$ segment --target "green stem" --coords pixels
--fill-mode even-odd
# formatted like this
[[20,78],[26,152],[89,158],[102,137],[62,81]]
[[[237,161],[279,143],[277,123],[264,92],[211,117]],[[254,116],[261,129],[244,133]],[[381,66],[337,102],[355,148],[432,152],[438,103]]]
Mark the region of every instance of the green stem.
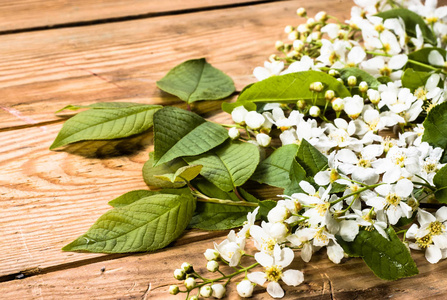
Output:
[[235,194],[241,201],[246,202],[247,202],[239,193],[236,186],[233,190]]
[[212,203],[227,205],[236,206],[256,207],[260,206],[257,203],[242,201],[222,200],[224,199],[211,198],[207,197],[208,198],[204,198],[199,195],[194,195],[198,197],[197,201],[201,202]]
[[195,288],[199,288],[205,285],[216,282],[226,279],[228,279],[226,283],[223,285],[227,285],[232,278],[237,275],[241,273],[243,273],[259,265],[259,263],[255,263],[245,268],[240,269],[233,273],[228,275],[224,275],[221,277],[215,279],[211,279],[207,280],[200,284],[195,286]]
[[359,194],[364,191],[374,188],[381,185],[386,184],[384,183],[379,183],[377,184],[366,186],[350,194],[344,196],[338,199],[331,202],[329,202],[331,206],[340,202],[344,200],[349,197]]

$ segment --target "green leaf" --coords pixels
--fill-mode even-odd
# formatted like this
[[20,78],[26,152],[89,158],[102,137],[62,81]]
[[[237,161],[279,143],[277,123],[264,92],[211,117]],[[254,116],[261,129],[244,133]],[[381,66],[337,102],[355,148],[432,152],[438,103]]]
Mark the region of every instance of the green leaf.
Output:
[[107,140],[127,137],[147,131],[153,124],[153,117],[154,113],[162,108],[162,106],[156,105],[141,105],[137,106],[132,106],[119,109],[92,109],[81,112],[71,118],[65,122],[61,130],[53,143],[50,147],[50,150],[72,143],[85,140]]
[[228,137],[228,132],[220,125],[205,121],[203,118],[194,113],[181,109],[173,107],[165,107],[154,114],[154,156],[155,166],[172,160],[179,157],[198,155],[208,151],[213,148],[223,143]]
[[404,21],[405,25],[405,29],[407,34],[412,37],[417,37],[416,30],[416,25],[419,25],[420,28],[425,41],[433,45],[436,45],[436,38],[430,28],[426,24],[424,20],[421,16],[416,13],[407,9],[399,8],[385,11],[377,14],[376,15],[384,19],[400,18]]
[[143,198],[126,206],[112,209],[101,216],[87,232],[71,243],[65,246],[62,250],[67,251],[82,251],[108,253],[120,253],[152,251],[163,248],[180,236],[189,223],[193,215],[195,208],[195,198],[191,195],[161,194]]
[[388,228],[387,232],[390,239],[389,241],[382,236],[375,230],[373,231],[361,230],[353,242],[346,242],[341,239],[336,239],[340,244],[348,255],[358,257],[362,257],[365,262],[375,275],[382,279],[389,280],[395,280],[401,278],[412,276],[418,274],[418,269],[407,248],[397,236],[392,228]]
[[255,83],[243,91],[239,96],[237,101],[249,102],[271,102],[294,103],[299,99],[304,99],[310,102],[314,95],[309,89],[310,84],[314,82],[322,82],[324,86],[324,90],[318,94],[317,104],[321,105],[325,104],[324,92],[329,89],[334,91],[337,97],[341,97],[342,98],[351,96],[350,92],[346,89],[347,88],[333,77],[323,72],[313,71],[304,71],[278,76],[273,76],[259,82]]
[[[347,68],[339,69],[340,75],[344,82],[347,82],[348,77],[353,76],[357,77],[357,86],[360,82],[364,81],[367,83],[369,88],[377,90],[379,85],[381,84],[376,78],[365,71],[355,67],[351,67]],[[360,92],[358,88],[357,87],[353,89],[356,94],[360,94]]]
[[130,107],[135,106],[141,106],[146,104],[135,103],[131,102],[98,102],[100,103],[95,103],[88,105],[68,105],[61,109],[57,111],[56,112],[56,113],[60,112],[64,110],[78,110],[84,108],[92,108],[96,109],[113,108],[118,109]]
[[447,101],[436,106],[431,109],[423,123],[424,133],[422,137],[422,141],[427,142],[434,147],[440,147],[443,149],[447,149]]
[[158,178],[155,176],[170,173],[175,173],[179,169],[187,165],[182,159],[175,159],[171,161],[154,167],[153,151],[149,155],[149,159],[144,165],[142,170],[143,174],[143,178],[146,184],[151,187],[168,188],[178,188],[184,186],[187,182],[176,182],[172,183]]
[[431,75],[431,73],[418,71],[414,71],[414,70],[410,68],[406,70],[405,71],[402,77],[402,87],[409,88],[413,93],[417,88],[421,87],[425,87],[425,85],[428,79]]
[[224,230],[238,227],[243,225],[244,222],[247,221],[247,214],[252,211],[257,207],[238,206],[221,204],[209,203],[198,202],[197,204],[196,215],[191,219],[190,227],[205,230]]
[[[443,57],[446,57],[447,51],[441,48],[423,48],[419,50],[412,52],[408,55],[408,59],[413,60],[427,65],[431,65],[428,59],[430,52],[434,51],[438,51]],[[422,66],[418,64],[413,63],[409,61],[406,67],[414,69],[416,71],[433,71],[433,68]]]
[[164,194],[191,194],[190,188],[183,188],[181,189],[166,189],[158,191],[144,190],[136,190],[128,192],[108,202],[108,204],[115,208],[125,206],[133,203],[143,198],[148,197],[153,195]]
[[443,167],[436,173],[436,174],[433,179],[433,183],[434,183],[437,189],[435,193],[435,196],[438,201],[442,203],[447,203],[447,165]]
[[301,143],[298,150],[296,159],[299,164],[303,167],[306,172],[307,176],[313,177],[320,171],[327,167],[328,161],[325,155],[323,154],[304,139],[302,139]]
[[198,176],[202,168],[202,165],[188,165],[190,166],[185,166],[180,168],[174,173],[170,173],[162,175],[153,175],[157,178],[174,183],[177,182],[183,182],[190,181],[196,177],[197,176]]
[[257,168],[251,179],[256,181],[260,183],[264,183],[273,186],[283,188],[287,188],[291,183],[290,176],[290,172],[292,167],[292,163],[296,154],[298,149],[298,145],[294,144],[290,144],[281,147],[277,149],[266,159],[261,162]]
[[234,84],[231,78],[221,71],[215,68],[206,62],[205,58],[188,60],[170,70],[167,75],[157,82],[157,86],[165,92],[175,95],[187,103],[191,103],[200,100],[213,100],[222,99],[232,94],[235,90]]
[[253,174],[259,162],[260,157],[258,147],[252,144],[235,141],[224,144],[214,150],[198,156],[183,158],[190,164],[203,165],[202,171],[199,173],[218,187],[224,191],[230,191],[246,182]]
[[393,81],[390,77],[386,76],[381,76],[376,79],[378,80],[380,84],[387,84],[389,82],[393,82]]
[[[220,204],[198,202],[197,205],[196,214],[192,219],[190,225],[191,227],[206,230],[221,230],[233,228],[240,226],[247,220],[247,213],[252,211],[257,207],[235,206]],[[209,181],[203,178],[193,180],[193,184],[200,192],[212,198],[235,201],[239,202],[240,200],[234,192],[225,192]],[[261,202],[242,188],[237,188],[242,197],[248,201],[248,202],[261,203],[266,201]],[[268,207],[268,203],[263,203],[264,207]],[[260,203],[261,209],[259,210],[263,210],[262,205]]]
[[289,186],[285,187],[284,194],[288,195],[292,195],[294,193],[302,193],[304,192],[299,185],[299,184],[302,180],[306,180],[309,181],[307,177],[306,171],[304,169],[297,161],[295,156],[292,162],[291,168],[289,174],[290,182]]

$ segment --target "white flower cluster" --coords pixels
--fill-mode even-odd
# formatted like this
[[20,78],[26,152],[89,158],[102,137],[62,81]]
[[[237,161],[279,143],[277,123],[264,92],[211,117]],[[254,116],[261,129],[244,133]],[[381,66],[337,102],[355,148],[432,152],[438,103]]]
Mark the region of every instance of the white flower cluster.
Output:
[[[428,41],[418,24],[415,29],[415,37],[408,37],[406,24],[402,18],[382,18],[373,14],[395,8],[396,1],[370,0],[353,0],[357,4],[351,10],[351,19],[343,23],[328,23],[329,16],[322,11],[310,19],[303,8],[298,9],[297,14],[307,18],[307,22],[296,27],[288,26],[284,29],[292,43],[277,42],[276,48],[284,53],[284,59],[274,54],[264,66],[254,69],[254,75],[259,81],[273,76],[305,71],[320,71],[335,77],[351,91],[353,96],[341,97],[317,80],[308,87],[315,97],[326,101],[325,108],[301,99],[294,105],[270,103],[255,111],[249,111],[243,106],[236,107],[230,115],[239,128],[244,128],[249,138],[254,135],[259,146],[268,147],[277,129],[282,145],[301,144],[304,139],[328,158],[328,168],[299,183],[300,192],[283,196],[260,225],[255,225],[257,210],[249,214],[247,224],[237,233],[231,231],[227,238],[205,254],[209,262],[209,270],[216,270],[217,260],[221,259],[231,267],[239,266],[248,239],[252,240],[258,252],[253,257],[263,268],[263,272],[248,272],[237,288],[239,295],[246,298],[252,295],[254,285],[267,285],[267,291],[273,298],[282,298],[284,293],[279,281],[295,287],[304,281],[303,273],[297,270],[286,270],[294,258],[294,249],[299,249],[302,260],[309,263],[314,252],[325,247],[329,259],[335,263],[340,263],[345,254],[336,236],[347,242],[353,242],[361,230],[376,231],[389,240],[387,229],[407,219],[416,218],[419,225],[414,224],[404,233],[404,240],[411,249],[424,250],[428,261],[433,264],[447,257],[447,207],[443,207],[433,214],[421,208],[421,204],[429,202],[435,190],[434,176],[444,165],[441,161],[444,149],[432,147],[421,139],[424,131],[421,121],[433,107],[447,100],[445,75],[447,60],[442,54],[447,45],[447,7],[437,8],[437,0],[426,0],[423,5],[419,0],[399,1],[399,5],[409,9],[420,15],[432,31],[435,40]],[[408,64],[422,64],[431,72],[419,87],[409,88],[404,85],[402,77]],[[355,67],[377,78],[373,87],[360,75],[342,76],[340,69]],[[426,64],[411,59],[411,53],[431,47]],[[232,139],[240,138],[240,131],[235,127],[228,132]]]

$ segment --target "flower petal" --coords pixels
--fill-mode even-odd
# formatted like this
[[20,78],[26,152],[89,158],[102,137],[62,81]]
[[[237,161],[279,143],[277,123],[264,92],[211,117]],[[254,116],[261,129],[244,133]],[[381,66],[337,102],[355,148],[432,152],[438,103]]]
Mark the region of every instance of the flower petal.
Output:
[[247,276],[250,281],[262,286],[265,282],[266,280],[265,273],[263,272],[251,272],[253,273],[248,273],[248,275]]
[[258,263],[259,263],[264,267],[273,265],[274,261],[273,257],[263,252],[259,252],[255,254],[255,258]]
[[282,274],[281,278],[283,281],[285,283],[290,286],[297,286],[303,282],[304,280],[304,275],[301,271],[297,270],[287,270]]
[[430,263],[434,264],[438,262],[442,257],[442,255],[441,251],[437,246],[433,245],[429,245],[426,250],[425,254],[426,258]]
[[272,281],[274,282],[270,282],[267,287],[267,292],[274,298],[280,298],[284,297],[284,292],[279,283]]

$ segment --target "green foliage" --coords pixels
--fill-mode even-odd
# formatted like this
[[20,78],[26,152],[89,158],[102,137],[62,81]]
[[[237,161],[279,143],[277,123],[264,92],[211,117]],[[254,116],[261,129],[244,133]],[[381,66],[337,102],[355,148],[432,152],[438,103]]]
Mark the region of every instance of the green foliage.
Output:
[[154,166],[153,151],[149,155],[149,159],[144,165],[142,171],[144,180],[147,185],[151,187],[166,188],[178,188],[183,186],[187,183],[183,181],[181,182],[171,182],[160,179],[155,176],[166,174],[175,173],[179,169],[187,165],[182,159],[178,158],[160,165]]
[[447,165],[443,167],[436,173],[436,174],[433,179],[433,183],[435,184],[436,188],[435,196],[438,201],[443,203],[447,203]]
[[[408,60],[412,60],[425,64],[430,65],[428,58],[431,51],[437,51],[444,57],[446,57],[447,51],[441,48],[423,48],[419,50],[412,52],[408,55]],[[407,68],[412,68],[416,71],[433,71],[433,69],[428,67],[422,66],[421,65],[410,62],[407,63]]]
[[222,99],[232,94],[235,90],[234,84],[231,78],[221,71],[215,68],[206,62],[205,58],[188,60],[175,67],[168,72],[167,75],[157,82],[157,86],[164,91],[178,97],[187,103],[191,103],[200,100],[213,100]]
[[62,250],[67,251],[82,251],[108,253],[117,253],[140,252],[152,251],[163,248],[180,236],[189,223],[193,215],[195,208],[195,199],[192,195],[182,194],[159,194],[146,197],[127,205],[112,209],[101,216],[86,233],[71,243],[65,246]]
[[[447,101],[436,106],[431,109],[423,123],[424,129],[424,133],[422,137],[422,141],[427,142],[434,147],[440,147],[443,149],[447,149]],[[445,158],[445,152],[444,155]]]
[[213,150],[198,156],[184,158],[189,164],[202,165],[203,167],[200,174],[224,191],[230,191],[246,182],[251,176],[255,170],[259,162],[260,157],[258,148],[253,144],[234,141],[226,143],[219,147]]
[[190,188],[182,188],[180,189],[165,189],[156,191],[146,190],[136,190],[128,192],[108,202],[108,204],[115,208],[122,207],[133,203],[143,198],[155,195],[162,194],[191,194]]
[[79,113],[65,122],[61,130],[53,143],[50,147],[50,150],[75,142],[87,140],[109,140],[127,137],[144,132],[151,128],[153,124],[153,117],[154,113],[162,108],[162,106],[156,105],[133,105],[118,109],[112,108],[91,109]]
[[287,188],[291,183],[290,176],[290,172],[294,158],[296,154],[298,149],[298,145],[294,144],[290,144],[281,147],[277,149],[266,159],[261,162],[257,168],[251,179],[256,181],[260,183],[264,183],[273,186],[283,188]]
[[204,230],[222,230],[231,229],[237,227],[242,226],[247,219],[247,214],[252,211],[257,207],[227,205],[223,204],[211,203],[198,202],[197,204],[196,215],[192,219],[190,225],[192,228],[196,228]]
[[304,71],[278,76],[273,76],[256,83],[245,89],[239,96],[237,102],[271,102],[294,103],[299,99],[303,99],[310,102],[313,98],[314,94],[309,88],[310,84],[314,82],[322,82],[324,86],[324,90],[318,94],[317,104],[321,105],[325,104],[324,92],[327,90],[333,90],[337,96],[342,98],[351,96],[350,92],[346,89],[347,88],[333,77],[323,72],[311,71]]
[[327,167],[328,161],[325,155],[323,154],[303,138],[300,145],[298,150],[296,159],[299,164],[303,167],[306,172],[307,176],[311,176],[312,177],[316,175],[320,171]]
[[175,173],[171,173],[160,175],[154,175],[154,178],[155,177],[162,180],[169,181],[172,183],[179,182],[188,182],[195,178],[197,176],[198,176],[202,168],[202,165],[188,165],[190,166],[185,166],[178,169]]
[[436,38],[431,29],[427,25],[422,17],[416,13],[407,9],[400,8],[384,11],[376,15],[384,19],[400,18],[404,21],[405,25],[405,29],[408,36],[413,37],[417,37],[416,30],[416,25],[419,25],[421,31],[425,41],[433,45],[436,45]]
[[291,195],[294,193],[302,193],[303,191],[299,185],[299,183],[303,180],[307,180],[307,176],[306,172],[302,166],[297,162],[296,157],[292,160],[292,163],[291,168],[289,172],[290,183],[285,189],[284,193],[287,195]]
[[414,71],[414,70],[410,68],[406,70],[405,71],[402,77],[402,86],[408,88],[413,92],[418,88],[420,87],[424,87],[427,81],[427,80],[431,75],[431,73],[419,71]]
[[365,262],[375,275],[382,279],[389,280],[395,280],[406,277],[412,276],[418,274],[418,269],[407,248],[400,240],[392,228],[388,228],[387,231],[390,240],[387,240],[376,231],[361,230],[353,242],[344,242],[341,238],[337,240],[348,255],[356,257],[362,257]]
[[201,117],[196,114],[179,108],[171,107],[165,107],[157,112],[154,116],[154,166],[167,162],[179,157],[198,155],[204,153],[221,144],[228,138],[228,132],[222,126],[206,121]]

